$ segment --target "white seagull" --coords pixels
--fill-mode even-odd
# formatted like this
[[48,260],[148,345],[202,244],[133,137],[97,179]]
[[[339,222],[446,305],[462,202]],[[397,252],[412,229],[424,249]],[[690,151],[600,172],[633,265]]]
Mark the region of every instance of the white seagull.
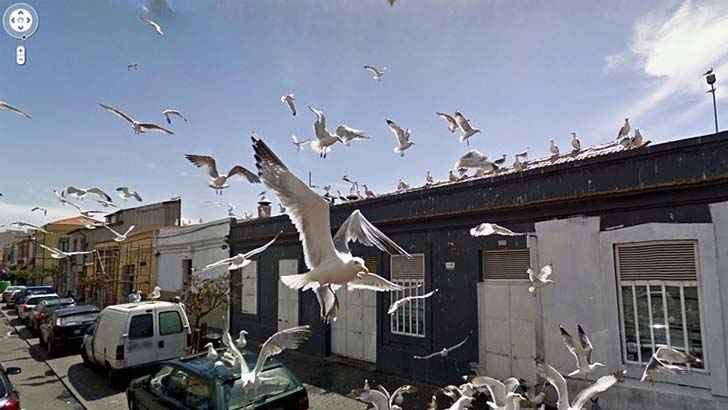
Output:
[[239,338],[235,340],[236,347],[241,350],[244,350],[247,345],[247,341],[246,336],[249,333],[245,330],[241,330],[239,333],[238,337]]
[[252,262],[252,257],[263,252],[275,242],[280,234],[279,232],[272,240],[260,247],[252,250],[244,254],[240,253],[232,257],[223,259],[214,263],[206,265],[202,270],[210,270],[222,266],[227,266],[228,270],[231,271],[244,268]]
[[650,143],[650,141],[649,140],[645,141],[639,129],[640,128],[636,128],[634,132],[634,136],[630,139],[630,145],[634,148],[640,148]]
[[401,177],[398,183],[397,190],[399,192],[407,190],[410,188],[409,184],[407,184]]
[[231,177],[237,175],[245,177],[250,183],[259,183],[260,179],[253,173],[247,169],[239,165],[237,165],[230,169],[226,175],[220,175],[218,172],[215,159],[210,156],[202,155],[188,154],[184,156],[193,164],[198,167],[208,167],[209,182],[208,186],[213,189],[218,195],[222,195],[222,191],[230,186],[226,181]]
[[488,161],[488,159],[486,155],[477,150],[469,150],[457,161],[453,167],[454,171],[463,168],[482,168],[490,166],[492,167],[492,163]]
[[473,332],[471,331],[462,341],[450,347],[446,347],[439,351],[430,354],[425,356],[414,355],[413,358],[423,360],[430,359],[436,357],[441,357],[446,358],[449,354],[449,353],[463,346],[469,339]]
[[356,209],[341,226],[334,237],[331,236],[330,213],[330,204],[289,171],[281,161],[262,140],[252,138],[256,162],[261,178],[266,185],[277,194],[289,217],[297,229],[303,246],[306,266],[311,270],[302,274],[282,276],[281,281],[291,289],[316,289],[325,284],[341,286],[346,284],[349,290],[358,289],[368,289],[380,291],[393,290],[402,290],[401,286],[395,284],[368,270],[363,259],[352,255],[349,246],[349,241],[357,241],[366,246],[374,246],[391,254],[395,253],[410,256],[407,252],[376,228]]
[[161,289],[159,286],[155,286],[149,297],[150,300],[156,300],[160,299],[161,295]]
[[431,185],[434,183],[434,179],[429,170],[426,173],[426,185]]
[[38,245],[43,248],[50,252],[51,258],[56,259],[65,259],[75,255],[85,255],[90,254],[96,251],[84,251],[68,252],[62,251],[56,248],[43,245],[39,243]]
[[580,141],[577,137],[576,133],[575,132],[571,132],[572,139],[571,141],[572,149],[572,153],[575,154],[581,151],[581,145]]
[[350,147],[351,142],[358,139],[370,139],[370,137],[363,131],[350,127],[346,125],[339,125],[336,129],[336,135],[340,138],[342,143]]
[[289,94],[281,97],[281,102],[286,103],[290,109],[293,116],[296,116],[295,98],[294,94]]
[[477,226],[473,228],[471,228],[470,232],[471,236],[475,237],[484,236],[494,235],[509,236],[524,236],[528,234],[522,233],[517,233],[509,229],[499,225],[491,223],[482,223]]
[[384,386],[378,384],[377,389],[371,389],[367,380],[366,379],[363,389],[357,389],[356,396],[359,400],[370,403],[374,406],[376,410],[400,410],[402,409],[401,405],[405,394],[411,394],[417,392],[418,389],[414,386],[410,385],[404,385],[398,388],[391,394],[389,392]]
[[538,374],[545,379],[554,387],[557,393],[558,401],[557,406],[558,410],[582,410],[585,404],[598,394],[607,390],[621,380],[624,375],[624,371],[618,371],[608,375],[600,377],[597,381],[580,391],[572,403],[570,401],[568,387],[565,378],[556,370],[551,366],[543,362],[537,361],[536,366]]
[[365,64],[364,69],[368,71],[372,74],[372,78],[376,80],[380,80],[383,77],[384,73],[387,69],[387,67],[378,67],[370,65],[366,65]]
[[620,129],[618,132],[617,138],[615,139],[620,140],[622,140],[621,139],[629,136],[629,133],[631,129],[629,122],[629,118],[625,118],[625,120],[624,124]]
[[29,231],[36,231],[41,232],[46,234],[49,232],[48,231],[41,227],[36,225],[20,221],[16,221],[18,222],[13,222],[9,224],[6,225],[9,226],[13,226],[27,233]]
[[146,17],[140,15],[140,19],[154,28],[157,33],[161,36],[165,35],[164,34],[160,25],[154,21]]
[[688,368],[673,364],[662,360],[658,356],[656,351],[650,358],[640,379],[641,383],[649,380],[653,385],[655,382],[655,378],[658,373],[662,373],[672,375],[684,374],[688,372]]
[[125,241],[130,233],[135,227],[134,225],[131,225],[124,234],[121,234],[113,229],[109,226],[105,224],[103,226],[105,227],[114,234],[114,241],[118,242],[122,242]]
[[300,142],[296,136],[297,135],[292,135],[291,138],[292,143],[296,148],[297,152],[300,152],[307,143],[308,145],[311,141],[311,139],[307,138],[301,141]]
[[504,165],[507,158],[507,154],[502,154],[502,157],[493,161],[493,165],[495,165],[497,169],[498,168],[502,167]]
[[48,209],[43,207],[38,206],[31,208],[31,212],[39,211],[43,213],[44,216],[47,216]]
[[314,113],[316,118],[314,124],[314,132],[316,139],[311,142],[310,145],[313,151],[319,153],[320,157],[325,158],[333,145],[337,142],[341,142],[341,138],[331,133],[326,127],[326,118],[323,112],[308,105],[309,110]]
[[90,194],[94,194],[96,195],[105,201],[110,202],[112,201],[112,198],[105,192],[101,189],[97,187],[85,188],[78,188],[73,186],[69,186],[64,189],[63,193],[63,197],[71,195],[79,199],[84,199],[86,195]]
[[404,297],[393,302],[390,306],[387,312],[390,315],[394,313],[402,306],[407,303],[420,299],[426,299],[432,296],[439,291],[439,289],[435,289],[423,295],[421,295]]
[[448,130],[453,134],[458,127],[458,125],[454,117],[446,113],[442,112],[436,112],[436,114],[446,120],[448,124]]
[[393,121],[389,119],[386,119],[386,122],[396,139],[397,145],[394,149],[394,153],[399,153],[401,157],[404,157],[404,151],[410,148],[410,147],[416,143],[410,139],[411,133],[411,129],[403,129]]
[[171,116],[176,116],[180,118],[186,122],[188,122],[188,120],[179,110],[173,109],[166,109],[162,111],[162,112],[168,124],[172,124]]
[[520,385],[520,383],[517,378],[513,377],[507,378],[502,382],[494,378],[483,376],[477,376],[471,379],[470,383],[476,390],[480,388],[485,387],[489,391],[491,400],[487,404],[494,409],[504,409],[508,408],[509,404],[513,400],[513,396],[518,395],[516,391]]
[[7,111],[15,113],[28,119],[31,119],[31,116],[18,108],[15,107],[11,105],[5,101],[0,101],[0,111]]
[[372,198],[376,197],[376,194],[371,190],[370,190],[366,184],[361,185],[363,186],[366,198]]
[[562,338],[564,344],[576,360],[577,369],[568,374],[568,376],[585,375],[591,373],[599,367],[605,367],[605,365],[599,362],[592,362],[592,355],[593,347],[589,339],[581,325],[577,324],[578,334],[578,338],[573,337],[560,325],[559,327]]
[[218,359],[218,354],[214,347],[212,343],[208,343],[203,347],[207,349],[207,352],[206,357],[208,360],[215,361]]
[[145,133],[148,131],[155,131],[164,133],[169,134],[174,134],[174,132],[158,125],[153,123],[145,123],[138,121],[126,113],[111,106],[100,103],[98,104],[107,111],[125,120],[130,123],[135,133],[136,134]]
[[529,293],[536,297],[536,291],[541,288],[550,284],[555,283],[550,277],[553,271],[551,264],[547,264],[541,268],[537,274],[532,268],[527,269],[527,273],[531,284],[528,289]]
[[469,139],[474,135],[482,131],[471,126],[469,121],[459,112],[455,112],[454,117],[455,120],[462,132],[460,139],[461,142],[465,142],[469,147]]
[[552,159],[559,157],[560,153],[559,148],[555,143],[553,139],[550,139],[550,145],[549,150],[552,155]]
[[129,189],[131,188],[125,187],[117,187],[116,190],[121,198],[125,200],[130,199],[128,198],[133,198],[140,202],[142,202],[143,201],[140,195],[137,191],[133,191]]
[[696,366],[703,362],[702,360],[695,356],[689,353],[675,349],[675,348],[665,345],[658,345],[658,348],[654,355],[662,362],[684,366]]

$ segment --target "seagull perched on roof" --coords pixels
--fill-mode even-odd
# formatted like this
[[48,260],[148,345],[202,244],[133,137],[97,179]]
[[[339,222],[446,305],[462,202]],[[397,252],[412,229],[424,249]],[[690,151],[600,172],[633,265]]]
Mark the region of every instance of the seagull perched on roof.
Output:
[[236,165],[228,171],[228,173],[224,175],[219,174],[216,166],[216,162],[214,158],[210,156],[202,155],[188,154],[184,156],[193,164],[198,167],[207,167],[208,171],[209,179],[208,187],[213,188],[218,195],[222,195],[222,191],[230,186],[226,181],[233,176],[237,175],[245,177],[250,183],[260,183],[260,180],[257,175],[245,168],[239,165]]
[[141,21],[142,21],[148,24],[152,27],[153,27],[156,32],[161,36],[165,35],[160,25],[156,22],[146,17],[142,16],[140,16]]
[[288,106],[293,116],[296,116],[295,98],[294,94],[289,94],[281,97],[281,102],[286,103]]
[[470,234],[474,237],[494,235],[509,236],[524,236],[528,234],[522,233],[517,233],[509,229],[499,225],[491,223],[482,223],[477,226],[471,229]]
[[413,358],[423,360],[430,359],[436,357],[441,357],[446,358],[449,354],[449,353],[463,346],[469,339],[473,332],[471,331],[463,340],[456,344],[452,346],[443,348],[442,350],[430,354],[425,356],[414,355]]
[[571,132],[572,139],[571,141],[572,149],[572,153],[575,154],[581,151],[581,146],[580,141],[577,137],[576,133],[575,132]]
[[172,124],[171,118],[172,116],[176,116],[180,118],[186,122],[188,122],[188,120],[179,110],[173,109],[166,109],[162,111],[162,112],[168,124]]
[[105,227],[114,234],[114,241],[118,242],[122,242],[125,241],[130,233],[135,227],[134,225],[131,225],[124,234],[121,234],[106,224],[102,225]]
[[135,133],[136,134],[145,133],[148,131],[155,131],[164,133],[169,134],[174,134],[174,132],[158,125],[153,123],[145,123],[138,121],[126,113],[111,106],[100,103],[98,104],[107,111],[125,120],[130,123]]
[[439,289],[435,289],[431,291],[422,295],[404,297],[393,302],[390,306],[387,313],[391,315],[397,311],[400,307],[407,303],[411,302],[415,300],[426,299],[432,296],[439,291]]
[[434,179],[430,171],[428,170],[426,173],[426,185],[431,185],[434,183]]
[[314,132],[316,139],[311,142],[310,145],[313,151],[319,153],[320,157],[325,158],[333,145],[337,142],[341,142],[341,138],[331,133],[326,127],[326,118],[323,112],[308,105],[309,110],[314,113],[316,118],[314,124]]
[[631,129],[629,122],[629,118],[625,118],[625,120],[624,124],[620,129],[618,132],[617,138],[615,139],[619,140],[622,138],[630,136],[629,135],[629,133]]
[[550,145],[549,150],[552,156],[550,157],[553,159],[558,158],[560,154],[560,152],[559,148],[555,143],[553,139],[550,139]]
[[297,152],[301,151],[305,145],[311,142],[311,139],[308,138],[301,141],[300,142],[296,136],[297,135],[292,135],[291,138],[292,143],[296,148]]
[[636,128],[634,132],[634,136],[630,139],[630,146],[633,148],[640,148],[649,144],[650,142],[649,140],[645,141],[639,129],[640,128]]
[[592,355],[593,347],[589,339],[581,325],[577,324],[578,338],[573,337],[560,325],[559,327],[563,342],[571,354],[575,357],[576,361],[577,369],[568,374],[568,376],[584,375],[591,373],[599,367],[604,367],[605,365],[599,362],[592,362]]
[[303,246],[305,263],[309,271],[301,274],[281,276],[282,283],[292,289],[311,289],[316,292],[322,285],[342,286],[347,284],[348,290],[365,289],[381,291],[401,290],[402,286],[396,284],[368,270],[363,259],[352,255],[349,246],[350,241],[359,242],[366,246],[375,246],[381,250],[393,254],[401,254],[410,257],[408,253],[369,222],[359,210],[355,210],[342,224],[334,237],[331,236],[330,212],[330,204],[289,171],[283,163],[261,139],[252,138],[256,164],[261,178],[267,187],[275,192],[286,209],[287,214],[297,229]]
[[43,207],[38,206],[31,208],[31,212],[39,211],[43,213],[44,216],[47,216],[48,209]]
[[558,401],[557,406],[558,410],[582,410],[587,402],[596,395],[607,390],[617,383],[622,381],[624,377],[625,371],[621,370],[599,378],[596,382],[585,388],[578,393],[573,402],[570,401],[568,386],[564,377],[555,369],[551,366],[541,361],[537,361],[536,366],[538,374],[554,387],[557,393]]
[[89,194],[94,194],[96,195],[105,201],[111,202],[112,198],[106,193],[101,189],[97,187],[85,188],[79,188],[72,186],[67,186],[63,192],[63,197],[71,195],[79,199],[84,199],[85,196]]
[[536,291],[541,288],[550,284],[555,283],[550,277],[553,271],[551,264],[547,264],[541,268],[537,274],[532,268],[527,269],[527,273],[531,284],[528,289],[529,293],[536,297]]
[[82,251],[68,252],[62,251],[56,248],[47,246],[40,243],[38,245],[43,248],[50,252],[51,258],[56,259],[65,259],[77,255],[85,255],[90,254],[96,251]]
[[404,151],[410,148],[410,147],[416,143],[410,139],[411,131],[410,129],[403,129],[397,124],[393,121],[389,119],[386,119],[386,122],[396,139],[397,145],[394,149],[394,153],[399,153],[401,157],[404,157]]
[[121,198],[125,200],[130,199],[128,198],[133,198],[142,203],[142,199],[140,195],[137,191],[133,191],[129,189],[131,188],[125,187],[117,187],[116,190]]
[[399,192],[407,190],[410,188],[409,184],[407,184],[401,177],[398,183],[397,190]]
[[28,119],[31,119],[31,116],[20,109],[11,105],[5,101],[0,101],[0,111],[7,111],[15,113]]
[[458,112],[455,112],[454,117],[455,120],[462,132],[460,139],[461,142],[465,142],[469,147],[469,139],[474,135],[482,131],[471,126],[469,120],[464,117],[462,113]]
[[370,139],[370,137],[363,131],[350,127],[346,125],[339,125],[336,129],[336,135],[340,138],[342,143],[350,147],[351,142],[358,139]]
[[448,130],[453,134],[458,127],[458,125],[454,117],[446,113],[442,112],[436,112],[436,114],[446,120],[448,124]]
[[380,80],[383,76],[385,71],[387,70],[387,67],[378,67],[370,65],[364,65],[364,69],[368,71],[372,74],[372,78],[376,80]]
[[205,270],[210,270],[222,266],[227,266],[229,271],[241,269],[249,265],[252,261],[252,257],[263,252],[275,242],[280,234],[279,232],[273,239],[262,246],[245,253],[239,253],[232,257],[223,259],[219,261],[209,264],[202,269]]
[[372,198],[376,197],[376,194],[371,190],[370,190],[366,184],[362,184],[362,186],[364,189],[365,194],[366,198]]
[[493,161],[493,164],[497,167],[499,168],[503,166],[504,165],[507,158],[507,154],[502,154],[502,157]]

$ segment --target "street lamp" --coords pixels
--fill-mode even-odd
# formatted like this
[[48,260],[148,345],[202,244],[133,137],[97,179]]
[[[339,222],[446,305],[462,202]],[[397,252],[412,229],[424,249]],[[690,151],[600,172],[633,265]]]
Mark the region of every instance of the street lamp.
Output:
[[715,93],[716,89],[714,85],[716,82],[716,77],[711,67],[704,75],[707,83],[712,88],[705,93],[711,93],[712,95],[714,110],[715,132],[718,133],[718,124],[717,109]]

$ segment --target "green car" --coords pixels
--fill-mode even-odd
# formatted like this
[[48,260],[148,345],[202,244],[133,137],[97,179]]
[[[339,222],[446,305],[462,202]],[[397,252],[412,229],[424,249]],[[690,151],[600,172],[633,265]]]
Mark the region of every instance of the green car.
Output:
[[[307,391],[303,385],[289,369],[275,359],[269,359],[263,371],[259,375],[261,382],[256,386],[241,388],[240,370],[215,364],[216,360],[207,359],[207,352],[195,355],[161,363],[158,371],[151,375],[133,380],[126,392],[130,410],[150,410],[173,409],[206,410],[304,410],[309,408]],[[249,368],[253,369],[258,356],[253,352],[245,351],[245,357]],[[217,351],[221,356],[225,349],[221,349]]]

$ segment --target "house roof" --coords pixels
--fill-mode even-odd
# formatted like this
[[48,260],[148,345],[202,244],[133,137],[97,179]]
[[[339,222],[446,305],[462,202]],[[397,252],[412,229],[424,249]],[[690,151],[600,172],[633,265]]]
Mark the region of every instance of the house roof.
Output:
[[49,222],[45,225],[84,225],[90,222],[100,222],[92,218],[87,217],[83,216],[76,216],[74,217],[70,217]]

